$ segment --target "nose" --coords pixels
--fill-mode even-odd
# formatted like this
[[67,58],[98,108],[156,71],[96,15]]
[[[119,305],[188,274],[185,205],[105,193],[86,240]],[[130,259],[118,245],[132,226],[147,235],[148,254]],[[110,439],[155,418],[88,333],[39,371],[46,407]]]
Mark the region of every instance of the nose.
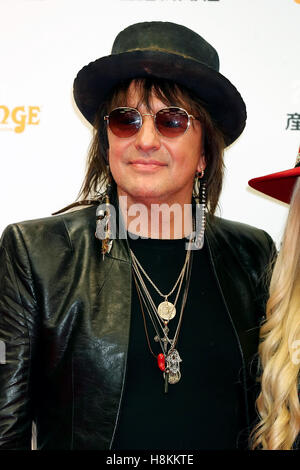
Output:
[[144,153],[151,153],[159,149],[161,144],[159,135],[156,129],[154,122],[154,117],[149,114],[143,114],[142,116],[143,122],[141,127],[136,135],[135,141],[135,145],[138,150]]

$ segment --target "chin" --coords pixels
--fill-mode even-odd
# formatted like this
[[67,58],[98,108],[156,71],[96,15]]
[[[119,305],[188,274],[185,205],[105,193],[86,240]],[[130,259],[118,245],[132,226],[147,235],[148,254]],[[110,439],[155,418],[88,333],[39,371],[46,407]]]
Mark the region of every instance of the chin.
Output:
[[156,202],[158,198],[164,199],[165,193],[165,191],[159,190],[159,189],[149,185],[144,184],[142,185],[134,185],[134,187],[130,188],[121,188],[122,192],[124,195],[128,195],[131,199],[135,200],[138,202],[143,202],[143,200],[147,201],[152,200],[156,200]]
[[135,190],[130,193],[130,194],[132,198],[141,199],[154,199],[162,197],[162,195],[160,191],[156,191],[156,190],[152,188],[147,188],[143,187],[141,188],[135,188]]

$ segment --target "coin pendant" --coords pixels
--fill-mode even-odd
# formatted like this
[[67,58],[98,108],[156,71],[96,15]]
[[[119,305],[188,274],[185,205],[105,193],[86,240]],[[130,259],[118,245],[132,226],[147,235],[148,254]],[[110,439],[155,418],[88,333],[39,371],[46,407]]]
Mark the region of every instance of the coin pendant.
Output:
[[176,314],[176,310],[175,306],[171,303],[167,301],[163,301],[165,302],[160,303],[158,307],[158,313],[161,319],[162,318],[164,320],[168,320],[168,321],[174,318]]
[[168,375],[168,383],[170,384],[174,384],[178,383],[181,377],[181,373],[179,371],[175,373],[170,372]]

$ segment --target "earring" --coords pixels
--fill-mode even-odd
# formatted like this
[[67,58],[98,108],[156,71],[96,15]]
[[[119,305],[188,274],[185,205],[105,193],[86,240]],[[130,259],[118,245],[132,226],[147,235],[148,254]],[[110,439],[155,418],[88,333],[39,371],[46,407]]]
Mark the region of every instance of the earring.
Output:
[[196,213],[200,213],[200,217],[196,215],[196,220],[201,219],[200,225],[199,223],[197,223],[194,243],[195,249],[200,249],[203,247],[206,221],[206,182],[207,181],[203,180],[204,174],[204,169],[201,169],[201,171],[196,173],[195,177],[194,186],[194,196],[196,203]]
[[204,170],[202,167],[200,173],[198,170],[196,173],[195,178],[200,179],[202,179],[204,176]]
[[100,240],[102,244],[101,251],[104,260],[105,254],[109,253],[111,250],[113,242],[110,238],[111,238],[111,223],[110,216],[111,218],[110,207],[110,201],[109,196],[111,189],[111,185],[108,183],[106,191],[96,211],[96,229],[95,236]]
[[[194,182],[193,195],[198,205],[199,203],[200,205],[200,201],[201,185],[202,187],[200,179],[201,180],[202,180],[204,176],[204,170],[202,167],[200,171],[196,171],[194,179]],[[202,183],[203,185],[203,182]]]

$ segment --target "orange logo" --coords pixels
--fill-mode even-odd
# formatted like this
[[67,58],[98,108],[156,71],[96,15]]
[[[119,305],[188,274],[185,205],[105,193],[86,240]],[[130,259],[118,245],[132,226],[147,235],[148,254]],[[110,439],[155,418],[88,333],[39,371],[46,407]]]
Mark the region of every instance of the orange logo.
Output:
[[293,0],[298,4],[300,4],[300,0]]
[[[6,105],[0,105],[0,130],[13,130],[17,133],[22,133],[24,130],[26,125],[36,125],[40,123],[39,115],[40,111],[40,107],[36,106],[27,106],[29,107],[22,106],[18,106],[10,110]],[[13,127],[10,126],[13,125]]]

